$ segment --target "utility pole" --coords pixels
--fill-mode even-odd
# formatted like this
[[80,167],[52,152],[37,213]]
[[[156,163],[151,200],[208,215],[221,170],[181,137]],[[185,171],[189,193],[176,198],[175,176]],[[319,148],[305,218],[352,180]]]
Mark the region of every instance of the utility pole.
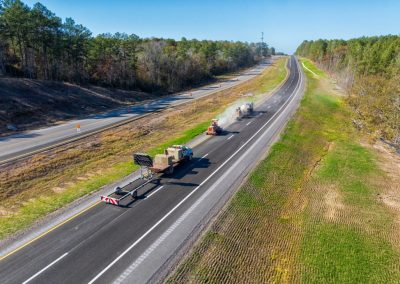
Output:
[[261,32],[261,57],[263,57],[264,42],[264,32]]

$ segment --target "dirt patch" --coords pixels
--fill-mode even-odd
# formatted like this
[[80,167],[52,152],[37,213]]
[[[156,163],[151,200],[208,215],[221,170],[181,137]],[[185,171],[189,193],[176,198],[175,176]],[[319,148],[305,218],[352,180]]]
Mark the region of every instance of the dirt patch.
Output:
[[373,181],[372,181],[377,189],[376,197],[379,203],[383,204],[386,209],[390,212],[393,217],[393,226],[388,234],[390,234],[390,237],[388,237],[395,247],[400,251],[400,241],[399,237],[400,229],[400,157],[394,148],[386,144],[379,140],[363,139],[362,145],[372,150],[375,154],[377,164],[382,172],[382,175]]
[[66,188],[60,187],[55,187],[51,190],[56,193],[60,193],[64,191],[65,191]]
[[[378,140],[372,146],[378,154],[379,158],[378,160],[380,168],[385,171],[385,172],[396,184],[400,185],[400,156],[395,150],[395,149],[382,142]],[[399,192],[400,195],[400,189]]]
[[389,186],[383,189],[383,194],[379,195],[379,197],[382,201],[385,204],[391,209],[397,213],[397,220],[400,221],[400,157],[395,150],[387,145],[380,141],[375,142],[372,147],[378,152],[379,156],[378,162],[380,167],[386,174],[390,181],[388,184]]
[[0,216],[6,216],[12,213],[12,211],[8,209],[7,209],[4,207],[0,206]]
[[379,140],[378,140],[371,143],[371,142],[362,141],[362,145],[371,149],[376,153],[377,162],[380,169],[384,172],[384,177],[379,181],[375,181],[380,185],[380,189],[376,197],[381,201],[387,206],[398,214],[398,218],[400,221],[400,156],[395,149],[391,147]]
[[331,221],[337,221],[340,217],[341,213],[344,209],[344,205],[342,199],[342,198],[337,190],[332,187],[328,188],[327,187],[327,191],[324,196],[325,212],[324,214],[325,218]]
[[159,97],[159,95],[146,93],[137,91],[129,91],[117,89],[111,89],[94,86],[81,86],[68,83],[18,78],[8,78],[0,77],[0,104],[2,107],[0,110],[0,136],[11,132],[7,125],[15,126],[20,131],[35,127],[54,124],[61,121],[83,116],[133,104],[147,100]]
[[382,195],[378,195],[380,200],[382,200],[382,202],[390,208],[400,213],[400,197],[399,195],[395,195],[383,194]]

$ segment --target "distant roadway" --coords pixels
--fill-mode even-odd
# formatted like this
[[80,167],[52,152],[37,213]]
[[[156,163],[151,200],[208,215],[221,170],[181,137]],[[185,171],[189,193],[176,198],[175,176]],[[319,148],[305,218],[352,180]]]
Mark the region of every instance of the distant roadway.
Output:
[[200,231],[221,208],[228,198],[233,194],[245,177],[275,140],[298,105],[302,97],[304,83],[303,74],[295,57],[290,57],[289,64],[290,74],[284,84],[268,99],[255,107],[255,114],[251,117],[240,120],[227,127],[225,135],[216,136],[206,140],[194,148],[195,158],[186,166],[179,166],[172,176],[158,176],[157,180],[141,189],[139,193],[140,197],[122,207],[101,203],[93,206],[77,216],[69,220],[0,260],[0,283],[144,283],[158,281],[181,256]]
[[[194,90],[163,98],[146,103],[126,107],[96,115],[90,116],[84,119],[72,120],[59,125],[29,131],[4,137],[0,137],[0,164],[18,159],[65,142],[77,139],[88,134],[129,121],[134,120],[144,115],[170,107],[176,106],[194,99],[197,99],[242,83],[260,74],[269,64],[267,63],[262,63],[242,73],[238,76],[220,83],[216,83],[198,88]],[[77,132],[76,127],[79,123],[80,129],[80,133]]]

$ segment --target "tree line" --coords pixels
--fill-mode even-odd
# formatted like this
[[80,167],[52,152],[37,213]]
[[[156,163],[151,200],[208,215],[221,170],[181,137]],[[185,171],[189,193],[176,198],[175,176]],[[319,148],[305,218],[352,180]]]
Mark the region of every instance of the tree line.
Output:
[[109,34],[101,34],[93,37],[91,32],[85,27],[76,23],[72,18],[68,18],[64,21],[40,3],[36,3],[32,8],[26,5],[21,0],[2,0],[0,4],[0,74],[5,75],[50,80],[58,80],[77,83],[88,83],[106,86],[131,89],[135,88],[147,91],[164,91],[173,92],[193,85],[222,73],[253,65],[262,57],[275,52],[274,48],[269,48],[266,44],[223,41],[197,40],[188,40],[184,38],[179,40],[156,38],[139,38],[136,34],[128,35],[123,33]]
[[362,128],[370,132],[376,133],[387,140],[400,147],[400,36],[391,35],[375,37],[365,37],[348,40],[327,40],[305,41],[298,47],[296,54],[306,57],[314,61],[322,68],[336,76],[341,84],[349,92],[348,101],[355,111],[356,117],[354,121],[357,127]]

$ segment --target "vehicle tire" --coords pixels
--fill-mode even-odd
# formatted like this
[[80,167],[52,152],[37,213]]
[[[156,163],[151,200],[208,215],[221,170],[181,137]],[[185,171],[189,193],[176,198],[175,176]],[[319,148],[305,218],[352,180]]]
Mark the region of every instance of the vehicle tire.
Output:
[[173,168],[174,167],[170,166],[167,173],[170,175],[174,174],[173,173]]

